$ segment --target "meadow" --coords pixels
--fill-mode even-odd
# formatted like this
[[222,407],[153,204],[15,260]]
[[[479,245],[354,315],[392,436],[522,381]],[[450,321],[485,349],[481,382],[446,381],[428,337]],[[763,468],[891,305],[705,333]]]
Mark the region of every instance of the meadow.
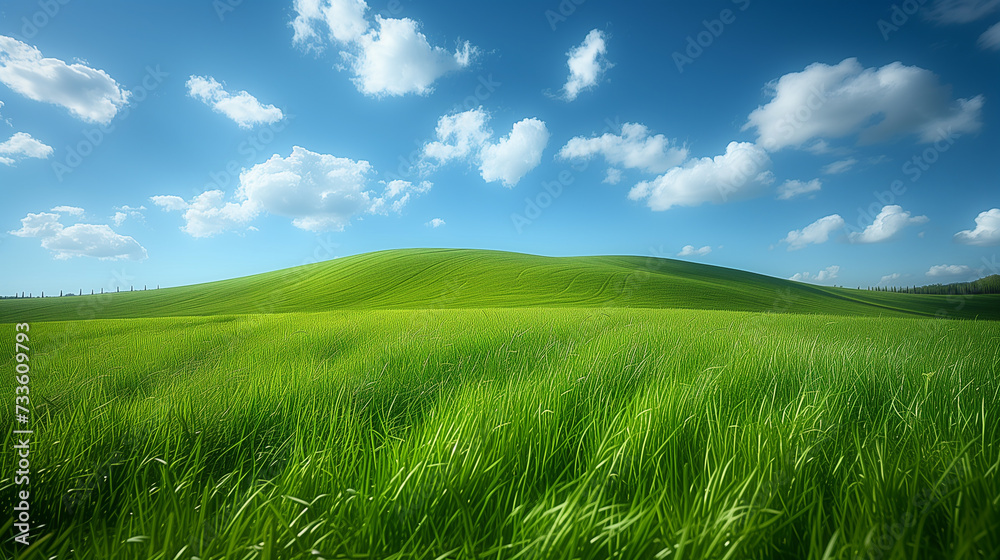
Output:
[[[153,307],[104,305],[103,314],[130,312],[145,317],[56,320],[77,315],[81,299],[42,301],[38,308],[0,306],[5,321],[17,314],[31,319],[34,442],[32,449],[32,547],[13,548],[11,521],[4,526],[2,550],[16,558],[147,559],[409,558],[700,559],[995,558],[1000,556],[1000,322],[933,318],[934,296],[842,292],[768,279],[768,291],[704,273],[700,280],[669,260],[635,283],[600,290],[601,271],[573,271],[550,299],[555,306],[469,304],[475,280],[452,274],[401,308],[200,314],[194,288],[115,296],[150,300]],[[661,286],[682,281],[731,283],[733,297],[703,298],[717,306],[749,306],[759,298],[757,311],[624,304],[674,297]],[[0,467],[0,497],[13,496],[13,419],[6,415]],[[187,297],[188,316],[155,316],[163,300]],[[963,311],[996,309],[986,295],[963,299]],[[279,308],[307,298],[288,289],[268,304]],[[340,265],[323,264],[295,277],[313,281]],[[405,290],[426,280],[418,274],[396,284]],[[14,394],[12,375],[2,377],[3,394]],[[797,306],[826,312],[785,312]],[[402,297],[389,291],[369,299]]]

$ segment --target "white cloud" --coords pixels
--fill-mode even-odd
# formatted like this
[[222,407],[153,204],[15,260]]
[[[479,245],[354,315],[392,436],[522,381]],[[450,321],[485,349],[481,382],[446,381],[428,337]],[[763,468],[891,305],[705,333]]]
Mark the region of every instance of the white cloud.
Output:
[[985,50],[1000,50],[1000,21],[986,30],[978,39],[978,45]]
[[677,255],[678,257],[695,256],[703,256],[709,254],[712,250],[710,246],[704,246],[700,248],[696,248],[692,245],[685,245],[682,249]]
[[523,176],[540,164],[542,153],[549,140],[550,135],[543,121],[533,118],[528,118],[514,124],[509,135],[501,138],[495,144],[487,143],[480,152],[481,163],[480,168],[482,178],[488,182],[501,181],[504,186],[512,187],[518,183]]
[[439,218],[433,218],[432,220],[428,221],[425,225],[432,228],[436,228],[441,227],[446,225],[446,223],[443,219]]
[[883,285],[890,283],[901,278],[901,274],[897,273],[891,273],[893,274],[883,276],[880,280],[878,284]]
[[435,134],[437,139],[424,145],[419,166],[426,173],[449,161],[468,159],[478,164],[482,178],[488,182],[500,181],[504,186],[511,187],[517,184],[523,176],[540,164],[542,154],[548,142],[550,135],[545,123],[537,118],[526,118],[514,124],[509,134],[495,142],[490,141],[494,132],[487,126],[490,115],[480,107],[463,112],[444,116],[439,119]]
[[593,29],[586,36],[583,43],[571,49],[567,54],[570,73],[566,83],[563,88],[563,98],[568,101],[574,101],[581,91],[595,87],[604,72],[614,66],[604,58],[607,50],[605,34],[601,30]]
[[647,127],[636,123],[624,123],[620,135],[606,133],[601,136],[588,138],[580,136],[571,138],[559,151],[558,157],[562,159],[587,159],[596,155],[602,155],[608,163],[653,173],[662,173],[684,162],[688,155],[688,149],[660,134],[651,136]]
[[63,213],[69,214],[75,216],[81,216],[86,211],[82,208],[70,206],[57,206],[51,209],[52,212]]
[[818,179],[814,179],[806,182],[798,180],[788,180],[778,188],[778,194],[777,198],[780,200],[787,200],[803,194],[819,191],[822,187],[822,182]]
[[800,230],[794,230],[789,232],[782,242],[788,243],[788,249],[789,251],[803,248],[811,244],[821,244],[828,241],[830,234],[844,227],[845,223],[842,217],[837,214],[833,214],[820,219]]
[[929,277],[966,277],[974,274],[975,270],[968,266],[964,265],[938,265],[930,267],[926,275]]
[[838,277],[840,267],[836,265],[832,265],[822,270],[815,274],[808,272],[797,273],[788,279],[793,281],[806,282],[826,282],[834,280]]
[[126,205],[124,206],[115,208],[116,212],[112,217],[112,220],[115,226],[119,226],[127,220],[131,218],[134,219],[144,220],[144,216],[143,211],[147,210],[145,206],[143,206],[136,208]]
[[147,251],[134,238],[117,234],[108,225],[80,224],[65,226],[60,221],[60,214],[44,213],[30,214],[21,219],[22,228],[8,233],[20,237],[41,239],[41,246],[53,252],[56,259],[65,259],[80,256],[87,256],[105,260],[128,260],[141,261],[147,258]]
[[368,31],[369,25],[364,16],[369,6],[362,0],[295,0],[294,7],[297,15],[291,24],[294,30],[293,43],[300,46],[318,51],[323,51],[324,42],[321,36],[323,23],[327,26],[330,39],[344,43],[349,43],[357,40]]
[[1000,6],[1000,0],[935,0],[934,5],[925,11],[926,16],[941,23],[970,23],[990,14]]
[[103,70],[95,69],[79,63],[69,64],[54,58],[44,58],[38,49],[10,37],[0,35],[0,81],[18,93],[32,100],[60,105],[66,108],[75,116],[87,122],[106,124],[112,120],[120,108],[126,104],[131,94],[123,88]]
[[353,81],[358,90],[367,95],[378,97],[389,96],[400,96],[410,93],[425,95],[433,91],[433,84],[439,78],[449,72],[466,68],[479,51],[466,40],[453,52],[431,45],[424,34],[419,31],[419,23],[408,18],[396,19],[375,15],[373,26],[366,18],[367,4],[361,0],[295,0],[296,17],[291,24],[294,30],[293,43],[309,50],[321,51],[324,47],[323,28],[328,29],[328,39],[342,47],[341,56],[348,64],[354,76]]
[[623,171],[620,169],[611,167],[607,169],[605,179],[601,182],[608,184],[614,185],[619,184],[623,177]]
[[211,77],[196,76],[192,75],[187,82],[188,95],[203,102],[218,112],[226,116],[238,124],[242,128],[250,128],[258,124],[270,124],[281,120],[284,116],[281,110],[272,105],[263,105],[253,96],[246,91],[242,91],[232,94],[224,90],[223,85]]
[[166,211],[181,211],[186,224],[180,229],[195,237],[207,237],[226,231],[248,229],[251,222],[263,213],[292,218],[293,226],[310,231],[342,231],[354,217],[367,213],[399,212],[413,196],[429,191],[432,184],[426,181],[416,184],[400,180],[383,183],[382,193],[370,189],[371,166],[366,160],[357,161],[314,152],[295,146],[287,159],[278,155],[241,173],[239,186],[234,196],[235,201],[226,201],[222,190],[205,191],[189,201],[170,195],[152,197],[152,202]]
[[1000,245],[1000,209],[994,208],[987,211],[981,212],[975,219],[976,227],[971,230],[964,230],[955,234],[954,238],[957,242],[970,245],[985,246]]
[[923,224],[929,220],[926,216],[911,217],[910,212],[903,210],[899,205],[888,205],[883,207],[871,225],[867,226],[863,231],[850,233],[849,238],[852,243],[875,243],[887,241],[894,237],[907,226],[913,224]]
[[773,182],[773,175],[769,170],[771,160],[765,151],[752,143],[731,142],[723,155],[690,160],[681,167],[675,167],[651,181],[640,182],[631,189],[628,196],[633,200],[644,200],[653,211],[666,210],[674,206],[696,206],[707,202],[722,203],[732,199],[751,197]]
[[426,144],[423,148],[423,160],[434,159],[437,166],[455,159],[463,159],[477,153],[494,133],[486,125],[491,116],[481,107],[456,114],[443,116],[439,119],[435,132],[437,140]]
[[790,73],[767,85],[771,101],[751,112],[743,129],[756,128],[759,144],[772,151],[788,147],[800,148],[810,142],[858,135],[860,143],[873,143],[887,140],[897,136],[916,134],[921,142],[933,142],[954,134],[971,133],[979,130],[984,99],[982,95],[969,99],[952,99],[950,86],[942,85],[938,77],[928,70],[895,62],[880,68],[863,68],[856,58],[849,58],[834,66],[820,63],[811,64],[801,72]]
[[12,165],[18,160],[25,158],[45,159],[51,156],[54,151],[51,147],[33,138],[28,133],[17,132],[12,137],[0,144],[0,163],[7,165]]
[[825,166],[821,170],[823,174],[838,174],[843,173],[853,168],[858,163],[858,159],[853,158],[846,159],[833,162]]

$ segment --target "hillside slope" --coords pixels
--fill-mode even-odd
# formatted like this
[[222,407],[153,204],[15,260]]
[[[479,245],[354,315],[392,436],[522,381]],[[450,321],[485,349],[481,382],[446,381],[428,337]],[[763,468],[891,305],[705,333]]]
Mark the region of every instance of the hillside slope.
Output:
[[963,318],[1000,319],[1000,295],[962,297],[882,293],[814,286],[726,268],[668,259],[623,256],[549,257],[493,251],[458,249],[400,249],[364,254],[241,278],[161,290],[72,297],[0,301],[0,323],[90,319],[266,313],[347,309],[409,309],[509,307],[627,307],[704,309],[876,316],[937,316]]

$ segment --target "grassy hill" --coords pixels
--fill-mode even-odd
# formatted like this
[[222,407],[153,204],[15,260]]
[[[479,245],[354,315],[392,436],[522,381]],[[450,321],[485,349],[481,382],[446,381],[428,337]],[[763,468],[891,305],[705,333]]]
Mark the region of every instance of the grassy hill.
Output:
[[529,307],[605,307],[672,308],[874,316],[920,316],[962,318],[1000,319],[1000,295],[956,296],[896,294],[814,286],[731,269],[676,260],[626,256],[550,257],[493,251],[457,249],[403,249],[370,253],[230,280],[151,291],[55,298],[0,301],[0,323],[112,318],[225,315],[251,313],[277,313],[347,309],[520,308]]

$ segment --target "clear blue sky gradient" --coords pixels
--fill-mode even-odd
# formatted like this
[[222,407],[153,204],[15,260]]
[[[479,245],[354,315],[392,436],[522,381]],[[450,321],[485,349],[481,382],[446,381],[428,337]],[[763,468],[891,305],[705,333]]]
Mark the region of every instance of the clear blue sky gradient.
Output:
[[[765,2],[761,0],[627,3],[592,0],[481,2],[369,1],[369,13],[416,20],[430,43],[454,51],[465,40],[478,49],[468,67],[438,77],[431,93],[376,97],[359,92],[333,43],[317,54],[292,43],[293,0],[237,3],[219,17],[219,2],[66,2],[53,16],[37,17],[45,2],[14,0],[0,6],[0,32],[39,49],[44,56],[100,69],[135,94],[152,67],[166,74],[143,98],[120,110],[90,154],[61,177],[55,170],[98,124],[84,122],[59,105],[36,101],[0,84],[0,143],[21,131],[53,148],[50,158],[24,158],[0,167],[0,254],[4,263],[0,294],[110,289],[116,285],[176,286],[252,274],[340,256],[401,247],[469,247],[551,255],[629,254],[674,257],[687,245],[712,248],[707,254],[681,257],[781,277],[838,267],[836,277],[820,283],[866,287],[897,273],[894,285],[919,285],[996,273],[998,246],[957,244],[954,233],[974,228],[976,215],[1000,206],[1000,52],[976,45],[981,34],[1000,19],[1000,10],[961,24],[927,18],[933,0],[885,36],[878,22],[892,18],[892,2]],[[753,197],[655,211],[628,196],[632,186],[657,174],[625,167],[619,184],[603,183],[609,164],[602,158],[567,161],[555,156],[572,137],[619,133],[622,123],[639,123],[687,148],[692,159],[722,155],[730,142],[756,142],[756,130],[744,127],[751,112],[772,100],[766,84],[818,62],[833,66],[850,57],[872,69],[896,62],[929,70],[950,88],[950,100],[984,97],[978,132],[962,134],[915,179],[905,166],[932,146],[911,133],[865,143],[855,135],[831,140],[837,151],[823,154],[793,147],[770,152],[774,182]],[[294,147],[372,164],[372,188],[395,177],[434,183],[430,191],[413,197],[399,213],[356,215],[342,231],[314,232],[295,227],[289,217],[263,213],[245,228],[200,239],[183,232],[183,215],[155,206],[150,197],[172,194],[186,199],[219,187],[232,199],[240,180],[225,169],[249,169],[273,156],[288,157]],[[544,121],[550,134],[539,164],[512,187],[482,179],[475,162],[452,162],[423,175],[408,169],[442,116],[482,105],[498,138],[509,133],[514,123],[530,117]],[[35,238],[12,235],[29,213],[47,212],[60,205],[84,208],[83,216],[62,216],[62,223],[108,224],[117,234],[134,238],[148,253],[146,260],[104,260],[87,256],[59,259]],[[871,224],[858,210],[883,206],[875,193],[887,191],[897,179],[907,188],[891,202],[927,220],[882,243],[851,243],[846,228],[832,233],[828,241],[791,251],[781,239],[827,215],[838,214],[849,224]],[[191,75],[214,77],[232,92],[243,90],[283,110],[284,120],[245,129],[188,95],[186,83]],[[559,96],[568,75],[567,53],[595,28],[605,35],[609,70],[571,102]],[[727,8],[734,16],[680,72],[674,58]],[[562,175],[567,184],[528,224],[518,227],[513,219]],[[822,190],[788,200],[777,200],[777,189],[785,180],[822,180]],[[859,162],[845,173],[825,174],[822,167],[851,157]],[[965,266],[966,274],[927,276],[938,265]],[[146,208],[115,226],[116,207]],[[446,224],[435,229],[426,224],[436,217]],[[25,27],[34,16],[44,27]]]

